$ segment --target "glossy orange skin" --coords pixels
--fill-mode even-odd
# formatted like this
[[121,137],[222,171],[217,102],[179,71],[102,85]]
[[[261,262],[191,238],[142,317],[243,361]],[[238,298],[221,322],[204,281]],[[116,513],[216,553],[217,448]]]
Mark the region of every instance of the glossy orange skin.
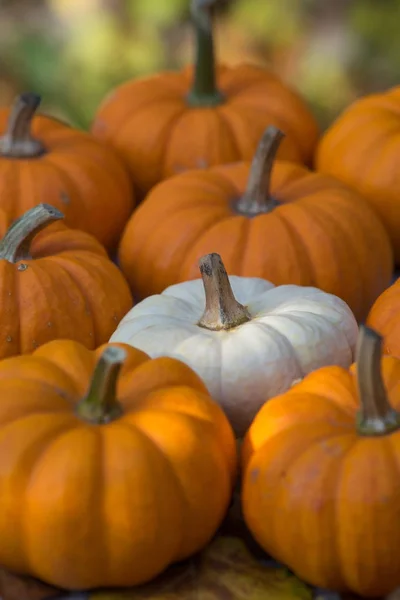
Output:
[[[37,347],[52,340],[61,338],[74,339],[92,350],[107,341],[121,319],[132,306],[133,302],[129,287],[119,269],[110,261],[104,248],[92,235],[76,230],[71,230],[62,224],[57,223],[50,226],[36,236],[31,245],[31,259],[12,263],[0,258],[0,358],[32,352]],[[0,211],[0,226],[4,228],[0,233],[5,234],[5,214]]]
[[30,356],[7,359],[0,364],[0,563],[14,572],[31,574],[53,585],[69,589],[83,589],[107,586],[130,586],[149,580],[172,562],[185,558],[203,547],[214,534],[228,507],[236,471],[236,447],[233,433],[222,411],[208,394],[204,385],[191,369],[179,361],[168,358],[151,359],[140,351],[124,345],[127,355],[118,382],[117,396],[124,410],[122,417],[105,425],[93,425],[80,420],[74,413],[74,406],[86,393],[95,364],[104,348],[92,352],[73,341],[54,341],[40,348]]
[[[286,393],[269,401],[257,415],[246,436],[242,450],[242,505],[246,522],[256,540],[273,557],[285,564],[304,580],[315,585],[339,591],[351,591],[366,597],[383,597],[400,585],[400,495],[399,476],[400,454],[400,431],[385,436],[369,437],[358,436],[356,432],[356,416],[359,405],[355,387],[354,367],[349,371],[339,367],[326,367],[313,372]],[[400,360],[387,356],[382,359],[383,375],[391,405],[400,410]]]
[[351,186],[367,198],[380,216],[389,233],[394,248],[396,264],[400,264],[400,100],[400,85],[386,92],[363,97],[352,104],[331,126],[325,133],[321,140],[316,153],[316,168],[322,172],[333,175]]
[[[71,227],[81,229],[93,235],[110,250],[116,246],[125,223],[133,209],[134,203],[134,194],[128,173],[122,162],[112,149],[101,143],[88,133],[73,128],[56,119],[39,115],[33,118],[32,134],[44,144],[47,152],[39,157],[19,159],[0,157],[0,206],[8,215],[12,221],[39,203],[47,203],[59,209],[65,216],[65,223]],[[0,108],[0,137],[5,131],[9,112],[9,108]]]
[[390,354],[400,358],[400,278],[397,281],[383,292],[378,298],[372,307],[367,319],[367,324],[381,334],[384,338],[383,349],[386,354]]
[[196,108],[188,105],[187,96],[192,84],[192,68],[187,68],[179,72],[166,72],[142,79],[129,81],[116,89],[104,101],[98,111],[92,127],[94,135],[112,145],[124,159],[141,194],[145,193],[161,180],[187,169],[201,168],[243,160],[251,159],[265,129],[272,124],[283,130],[286,136],[279,151],[279,157],[298,162],[310,163],[319,135],[318,127],[312,114],[298,94],[291,90],[274,74],[258,66],[243,64],[235,67],[219,66],[216,73],[218,87],[225,97],[225,102],[217,107]]
[[359,320],[364,319],[372,304],[381,292],[390,284],[393,266],[392,252],[388,236],[376,214],[365,201],[330,177],[310,172],[305,166],[277,160],[272,173],[271,194],[280,204],[271,212],[251,218],[235,214],[231,204],[244,193],[249,173],[250,163],[239,163],[183,173],[156,186],[129,220],[121,240],[119,255],[121,267],[134,291],[141,297],[161,292],[169,285],[199,277],[198,262],[200,257],[211,252],[220,253],[229,274],[268,279],[277,285],[292,284],[316,286],[345,300]]

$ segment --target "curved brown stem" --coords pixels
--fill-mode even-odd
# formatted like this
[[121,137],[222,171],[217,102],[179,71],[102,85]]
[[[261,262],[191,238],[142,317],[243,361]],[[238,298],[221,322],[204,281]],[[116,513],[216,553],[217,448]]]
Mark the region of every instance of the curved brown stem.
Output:
[[59,210],[47,204],[39,204],[28,211],[11,225],[3,238],[0,242],[0,259],[6,260],[11,263],[16,263],[23,260],[31,260],[30,248],[33,238],[42,230],[55,221],[62,219],[64,216]]
[[194,63],[194,78],[192,87],[187,97],[188,104],[194,107],[215,106],[221,104],[224,100],[224,95],[217,89],[215,61],[212,14],[216,0],[192,0],[191,5],[191,9],[196,37],[196,57]]
[[32,120],[41,101],[41,97],[33,93],[25,93],[18,96],[12,106],[5,134],[0,139],[0,155],[9,158],[34,158],[40,156],[46,152],[45,148],[41,142],[33,137],[31,131]]
[[400,428],[400,414],[392,408],[389,402],[383,380],[381,368],[382,346],[382,337],[374,330],[365,326],[360,326],[356,352],[356,369],[358,393],[360,402],[360,408],[357,427],[358,433],[362,435],[374,436],[387,434]]
[[226,270],[219,254],[211,253],[201,258],[199,262],[200,271],[202,276],[206,299],[206,305],[205,310],[198,324],[200,326],[212,330],[228,330],[248,321],[252,318],[247,308],[238,302],[234,296]]
[[80,401],[76,407],[76,412],[77,416],[88,422],[95,424],[105,424],[116,419],[121,415],[123,411],[121,406],[117,400],[117,386],[119,374],[122,366],[126,358],[126,352],[123,348],[116,346],[108,346],[104,351],[96,365],[88,391],[85,397]]
[[239,213],[248,216],[254,216],[272,211],[277,205],[277,203],[270,194],[270,183],[272,170],[277,151],[284,136],[283,132],[274,126],[269,126],[264,133],[258,146],[251,165],[249,177],[246,190],[242,197],[235,204],[235,210]]

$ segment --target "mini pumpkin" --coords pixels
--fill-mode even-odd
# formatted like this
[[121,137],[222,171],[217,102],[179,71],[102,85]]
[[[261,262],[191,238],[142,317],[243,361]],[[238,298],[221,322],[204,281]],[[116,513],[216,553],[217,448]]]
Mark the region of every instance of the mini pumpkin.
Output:
[[400,131],[400,85],[387,91],[362,97],[349,106],[326,131],[317,149],[316,164],[318,170],[336,177],[352,187],[364,196],[369,201],[381,218],[389,233],[394,249],[396,264],[400,263],[400,143],[398,135]]
[[252,164],[245,162],[183,173],[156,186],[127,223],[119,249],[120,265],[134,291],[140,298],[163,291],[166,286],[198,277],[197,258],[212,251],[223,255],[228,274],[268,279],[277,285],[290,284],[314,286],[340,297],[349,305],[358,319],[363,321],[374,301],[391,281],[393,265],[392,251],[387,232],[371,207],[354,193],[332,178],[310,171],[303,166],[281,161],[273,161],[283,133],[274,127],[269,127],[262,138]]
[[35,114],[40,104],[40,97],[32,93],[25,93],[17,97],[11,111],[7,108],[0,109],[0,208],[6,211],[11,221],[42,201],[63,211],[67,225],[84,230],[92,234],[110,250],[115,248],[125,223],[133,209],[134,199],[132,186],[126,169],[114,152],[89,134],[68,126],[57,119]]
[[367,319],[367,324],[378,331],[384,337],[384,353],[394,355],[400,357],[400,279],[398,279],[380,295],[372,307]]
[[273,73],[255,65],[241,64],[235,66],[215,65],[211,13],[217,0],[192,0],[192,8],[197,47],[197,53],[194,67],[185,68],[180,72],[165,72],[140,79],[131,80],[115,89],[100,106],[92,127],[93,134],[113,146],[126,161],[141,196],[160,181],[187,168],[201,168],[251,158],[261,135],[267,125],[271,122],[285,131],[286,139],[280,150],[280,156],[294,161],[307,163],[311,161],[319,134],[315,119],[302,99]]
[[129,287],[119,269],[110,261],[104,248],[95,238],[84,232],[69,229],[62,224],[48,225],[63,218],[62,213],[50,205],[42,204],[31,209],[11,225],[0,242],[0,358],[31,352],[39,345],[57,338],[75,339],[92,349],[107,341],[118,322],[131,307],[133,302]]
[[400,456],[400,360],[390,356],[381,357],[382,338],[375,331],[362,326],[356,355],[357,363],[349,370],[336,366],[323,368],[313,372],[286,393],[271,400],[260,410],[247,434],[242,447],[243,461],[242,503],[245,520],[255,539],[271,556],[282,562],[308,583],[342,592],[351,591],[366,597],[383,597],[400,585],[400,559],[398,551],[400,544],[400,492],[398,467]]
[[68,589],[131,586],[150,580],[171,563],[185,558],[203,548],[215,533],[229,505],[236,471],[236,448],[233,433],[221,409],[212,401],[200,379],[184,364],[169,358],[150,360],[147,355],[131,347],[105,346],[93,352],[74,341],[55,341],[43,346],[31,355],[0,361],[0,564],[16,573],[33,575],[53,585]]
[[263,279],[228,276],[219,254],[210,254],[200,260],[201,279],[168,287],[162,294],[150,297],[140,303],[125,316],[111,338],[112,342],[124,342],[143,350],[153,357],[167,355],[184,361],[202,377],[211,395],[224,409],[237,435],[242,437],[256,413],[265,400],[285,390],[297,379],[314,369],[326,364],[349,366],[352,362],[358,327],[353,315],[347,305],[340,299],[316,289],[291,285],[278,287]]

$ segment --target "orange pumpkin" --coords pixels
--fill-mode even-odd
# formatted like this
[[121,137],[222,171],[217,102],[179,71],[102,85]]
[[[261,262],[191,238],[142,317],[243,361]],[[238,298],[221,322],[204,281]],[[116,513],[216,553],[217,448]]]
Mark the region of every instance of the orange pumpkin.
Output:
[[89,134],[72,128],[56,119],[43,116],[34,116],[40,102],[40,96],[28,93],[19,96],[11,110],[4,108],[0,109],[0,208],[6,211],[11,220],[21,216],[27,210],[43,201],[61,210],[65,215],[66,225],[88,231],[111,250],[116,246],[125,223],[133,209],[134,198],[132,186],[127,171],[113,151]]
[[269,127],[262,139],[252,165],[246,162],[186,172],[159,184],[150,192],[145,201],[132,216],[122,236],[119,253],[121,267],[133,289],[142,297],[162,292],[169,285],[198,277],[198,258],[213,251],[222,255],[228,274],[268,279],[276,285],[291,284],[314,286],[340,297],[347,302],[358,319],[364,319],[374,300],[390,283],[393,265],[392,252],[387,234],[375,213],[365,201],[333,179],[310,171],[305,166],[277,160],[271,173],[274,158],[282,133],[274,127]]
[[389,233],[394,249],[396,263],[400,264],[400,141],[399,135],[400,130],[400,85],[384,93],[379,93],[360,98],[344,111],[325,133],[317,150],[316,159],[316,168],[322,172],[335,176],[365,196],[380,216]]
[[55,341],[45,345],[29,356],[11,358],[0,362],[0,564],[17,573],[33,575],[53,585],[69,589],[83,589],[104,586],[132,586],[151,579],[171,563],[187,557],[205,546],[217,529],[229,505],[236,472],[236,448],[233,433],[222,411],[208,394],[204,385],[191,369],[179,361],[168,358],[151,359],[139,350],[121,345],[103,347],[94,352],[73,341]]
[[378,331],[384,338],[384,353],[394,355],[400,357],[400,278],[382,293],[375,302],[371,309],[367,318],[367,324]]
[[400,359],[387,356],[381,360],[381,337],[371,329],[362,328],[357,351],[357,365],[348,370],[338,367],[326,367],[313,372],[286,393],[271,400],[261,409],[249,430],[242,447],[243,459],[242,503],[245,520],[254,537],[269,554],[285,564],[306,582],[338,591],[351,591],[366,597],[383,597],[400,585],[400,487],[399,483],[400,439]]
[[[120,271],[109,259],[105,250],[95,238],[84,232],[69,229],[63,225],[49,225],[63,217],[62,213],[49,205],[41,204],[31,209],[8,229],[0,243],[0,358],[31,352],[38,346],[53,339],[62,338],[75,339],[89,348],[94,348],[107,341],[121,319],[133,304],[129,287]],[[4,212],[2,217],[0,225],[4,225]]]
[[125,83],[112,92],[100,106],[92,127],[93,134],[112,145],[125,160],[141,195],[163,179],[189,168],[200,168],[251,158],[260,137],[268,124],[273,123],[286,133],[286,139],[280,150],[280,157],[306,163],[311,161],[319,134],[316,121],[300,96],[289,88],[274,74],[258,66],[245,64],[235,66],[215,65],[211,13],[215,0],[194,0],[192,4],[197,53],[194,67],[185,68],[180,72],[165,72]]

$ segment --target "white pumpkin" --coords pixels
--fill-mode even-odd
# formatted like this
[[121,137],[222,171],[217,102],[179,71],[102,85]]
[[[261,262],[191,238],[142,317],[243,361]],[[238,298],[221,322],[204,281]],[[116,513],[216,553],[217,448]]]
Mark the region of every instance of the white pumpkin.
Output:
[[162,294],[149,297],[136,305],[122,320],[109,341],[127,343],[144,351],[152,357],[169,356],[182,360],[201,376],[213,397],[224,409],[237,435],[243,435],[260,407],[270,398],[286,391],[294,381],[304,377],[309,372],[326,365],[337,365],[348,367],[353,361],[358,331],[356,320],[347,304],[337,297],[315,288],[292,285],[274,286],[271,282],[258,278],[227,276],[219,254],[209,254],[200,260],[201,279],[189,281],[168,287]]

